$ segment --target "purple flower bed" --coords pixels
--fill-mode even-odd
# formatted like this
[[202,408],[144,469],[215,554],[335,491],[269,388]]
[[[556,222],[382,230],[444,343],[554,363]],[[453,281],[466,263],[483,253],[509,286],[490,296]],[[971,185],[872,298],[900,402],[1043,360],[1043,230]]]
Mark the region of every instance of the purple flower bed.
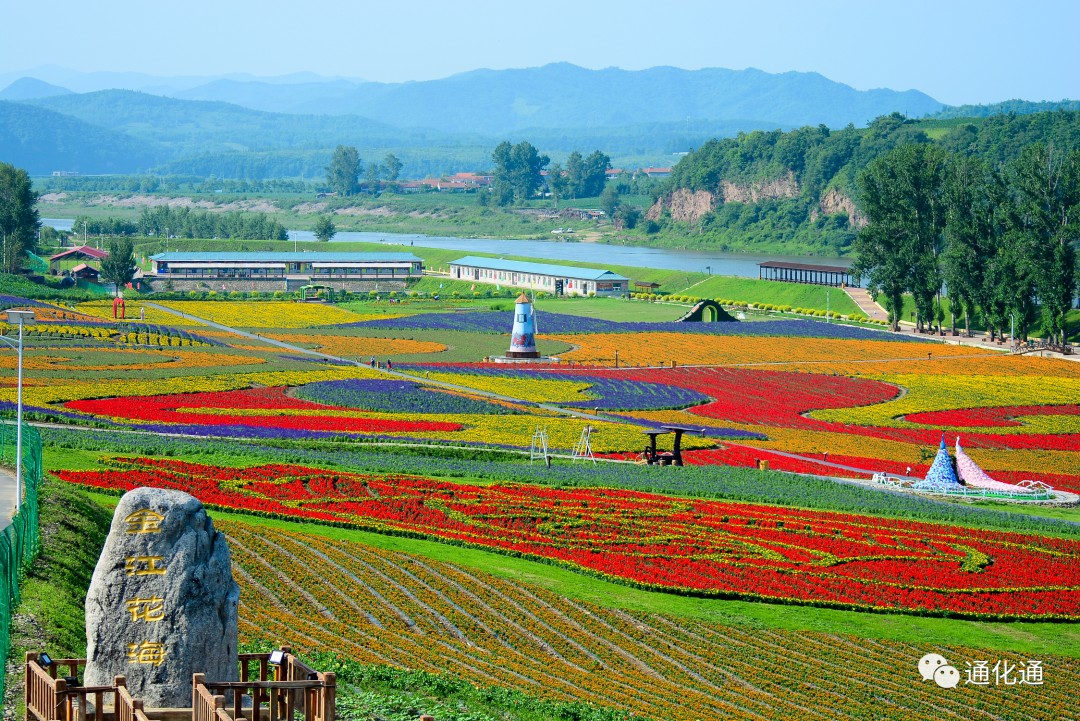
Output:
[[583,374],[559,374],[551,372],[483,367],[460,369],[410,364],[409,371],[459,372],[472,375],[529,380],[570,380],[586,382],[592,384],[586,393],[597,397],[557,404],[565,407],[598,408],[605,410],[656,410],[682,408],[710,402],[712,398],[698,391],[664,384]]
[[0,309],[4,309],[21,306],[38,307],[47,307],[62,310],[68,309],[62,309],[57,306],[39,301],[5,294],[0,294]]
[[297,389],[296,396],[318,403],[381,412],[421,414],[482,414],[501,415],[518,414],[522,412],[499,405],[430,389],[414,382],[394,380],[370,379],[353,379],[338,381],[327,381],[308,384]]
[[[919,338],[842,324],[802,319],[715,323],[675,322],[617,322],[543,311],[536,316],[538,334],[638,333],[645,332],[670,332],[733,336],[771,336],[882,340],[926,342]],[[392,330],[435,329],[506,334],[513,326],[513,312],[494,311],[455,314],[432,313],[396,318],[364,321],[330,327],[359,327]]]

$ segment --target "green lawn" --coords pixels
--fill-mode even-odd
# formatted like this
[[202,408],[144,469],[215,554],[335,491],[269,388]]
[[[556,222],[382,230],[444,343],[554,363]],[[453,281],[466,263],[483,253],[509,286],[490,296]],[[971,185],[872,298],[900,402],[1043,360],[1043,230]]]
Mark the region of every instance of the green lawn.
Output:
[[[963,645],[1037,655],[1051,653],[1080,657],[1080,625],[1071,623],[992,623],[897,614],[877,614],[789,605],[693,598],[639,590],[603,581],[545,564],[431,541],[411,539],[319,525],[257,518],[248,515],[212,511],[212,517],[238,522],[310,533],[334,539],[344,539],[394,551],[405,552],[481,570],[494,575],[539,585],[555,593],[608,607],[694,618],[716,623],[764,628],[768,627],[899,640],[914,644]],[[88,494],[104,506],[114,506],[118,499],[108,495]]]

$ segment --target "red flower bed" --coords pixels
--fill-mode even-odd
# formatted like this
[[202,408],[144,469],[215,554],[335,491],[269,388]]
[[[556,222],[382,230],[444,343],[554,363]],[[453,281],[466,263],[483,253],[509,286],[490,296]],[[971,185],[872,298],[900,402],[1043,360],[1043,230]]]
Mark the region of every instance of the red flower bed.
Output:
[[614,489],[564,489],[506,484],[481,486],[410,476],[364,476],[282,464],[242,469],[214,467],[168,460],[135,458],[115,460],[112,470],[55,472],[69,482],[116,490],[146,485],[184,490],[213,505],[250,512],[337,523],[385,533],[414,535],[544,560],[609,580],[648,589],[711,597],[733,597],[865,609],[958,615],[991,619],[1021,618],[1080,619],[1080,541],[835,513],[667,497]]
[[907,415],[904,419],[912,423],[954,427],[1013,427],[1023,425],[1014,419],[1021,416],[1080,415],[1080,405],[1035,405],[1033,406],[989,407],[917,413]]
[[[349,417],[290,415],[253,416],[227,413],[236,409],[268,409],[335,410],[356,413],[355,409],[321,405],[285,396],[285,387],[276,387],[231,391],[137,397],[126,397],[70,401],[64,405],[69,409],[97,415],[141,420],[167,424],[262,427],[299,430],[367,433],[425,431],[454,431],[462,429],[460,425],[446,422],[402,421]],[[215,409],[223,412],[201,413],[182,413],[176,409]]]

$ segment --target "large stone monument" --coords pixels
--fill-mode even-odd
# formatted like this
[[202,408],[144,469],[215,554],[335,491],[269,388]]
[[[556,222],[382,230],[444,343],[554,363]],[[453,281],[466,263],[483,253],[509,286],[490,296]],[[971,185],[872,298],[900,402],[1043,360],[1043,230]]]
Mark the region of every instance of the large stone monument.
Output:
[[238,681],[238,621],[239,588],[232,576],[229,547],[223,534],[216,532],[200,501],[185,493],[162,489],[140,488],[124,494],[116,509],[108,538],[96,566],[86,601],[87,659],[84,682],[88,686],[111,685],[116,675],[126,676],[129,693],[154,708],[191,707],[193,673],[203,673],[213,681]]

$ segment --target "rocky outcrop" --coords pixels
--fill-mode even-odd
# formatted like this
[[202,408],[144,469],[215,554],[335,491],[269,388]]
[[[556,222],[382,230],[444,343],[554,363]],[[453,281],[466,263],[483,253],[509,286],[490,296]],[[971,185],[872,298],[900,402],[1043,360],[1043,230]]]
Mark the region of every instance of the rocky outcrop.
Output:
[[727,181],[721,181],[718,193],[702,190],[694,191],[684,188],[678,188],[665,196],[661,196],[645,214],[645,220],[659,220],[665,206],[669,209],[672,220],[696,225],[704,215],[712,212],[718,205],[728,202],[752,203],[768,199],[799,197],[800,188],[791,171],[786,176],[769,180],[738,184]]
[[96,566],[86,600],[87,661],[84,682],[88,686],[110,685],[116,675],[126,676],[129,693],[144,700],[149,707],[183,707],[191,704],[192,673],[204,673],[214,681],[238,681],[237,649],[239,588],[232,575],[229,548],[224,535],[217,532],[198,499],[178,491],[143,487],[126,493],[117,505],[109,534]]
[[854,203],[851,199],[834,188],[827,191],[820,199],[819,206],[822,213],[829,215],[840,213],[847,213],[850,225],[856,230],[860,229],[866,225],[866,219],[857,209]]
[[721,181],[720,186],[724,202],[756,203],[762,200],[786,198],[795,198],[799,196],[800,190],[798,183],[793,174],[790,170],[786,176],[769,180],[740,184],[733,183],[729,181]]

